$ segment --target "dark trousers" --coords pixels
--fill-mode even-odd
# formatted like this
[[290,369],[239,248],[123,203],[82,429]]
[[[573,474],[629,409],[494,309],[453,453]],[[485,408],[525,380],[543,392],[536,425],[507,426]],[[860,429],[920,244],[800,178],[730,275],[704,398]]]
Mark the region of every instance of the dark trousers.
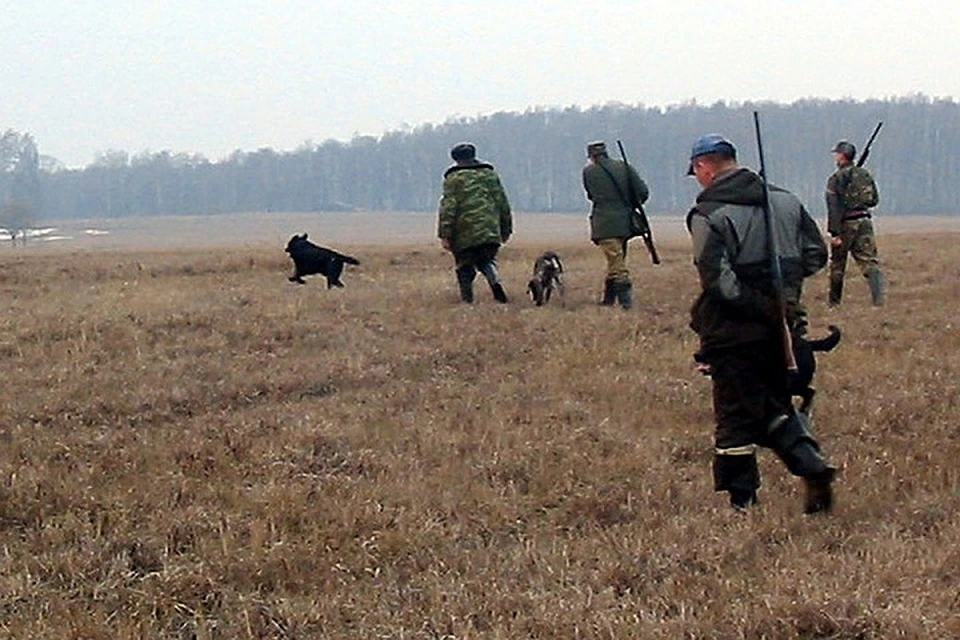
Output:
[[715,490],[751,496],[761,484],[756,463],[756,447],[767,446],[768,432],[772,422],[792,411],[781,347],[777,341],[757,341],[710,354],[709,361],[712,369],[714,413],[716,421],[714,471]]
[[501,302],[506,302],[506,297],[500,282],[500,276],[497,268],[496,259],[499,248],[499,244],[491,243],[468,248],[454,253],[456,264],[456,273],[461,299],[466,302],[473,302],[473,282],[478,271],[484,276],[494,293],[494,297]]
[[490,285],[499,283],[499,276],[496,261],[499,248],[499,244],[483,244],[475,247],[471,247],[455,253],[456,269],[459,282],[472,283],[478,271],[485,277]]
[[712,368],[714,407],[717,423],[715,436],[714,481],[716,491],[729,491],[731,505],[742,509],[756,502],[756,492],[760,485],[760,476],[756,461],[756,447],[761,446],[771,449],[781,460],[791,474],[804,478],[807,490],[804,513],[815,513],[829,510],[832,503],[831,485],[837,469],[827,462],[810,427],[808,415],[794,408],[789,390],[787,374],[780,342],[773,339],[748,343],[716,353],[710,353],[707,359]]
[[773,419],[789,411],[791,407],[782,351],[779,343],[774,341],[757,341],[711,354],[710,359],[713,383],[713,400],[716,423],[715,441],[718,449],[734,448],[749,445],[763,445],[767,428]]

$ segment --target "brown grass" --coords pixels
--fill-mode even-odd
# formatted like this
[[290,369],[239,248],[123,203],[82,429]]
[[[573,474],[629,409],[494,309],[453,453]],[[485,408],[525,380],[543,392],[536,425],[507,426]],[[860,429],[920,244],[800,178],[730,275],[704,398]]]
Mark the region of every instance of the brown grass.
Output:
[[496,306],[483,286],[472,309],[458,304],[448,257],[435,248],[345,246],[364,260],[345,274],[346,290],[326,291],[318,279],[301,288],[284,281],[287,263],[278,248],[122,252],[0,251],[0,356],[4,379],[0,421],[0,636],[15,638],[892,638],[956,637],[960,632],[960,429],[957,234],[942,238],[912,234],[881,238],[890,285],[887,308],[869,308],[866,285],[852,274],[842,310],[827,311],[822,273],[807,288],[816,334],[835,321],[846,330],[841,348],[820,358],[818,431],[829,454],[844,467],[836,512],[829,517],[801,517],[798,484],[769,453],[761,456],[765,482],[760,508],[742,517],[712,492],[710,384],[691,369],[695,340],[685,323],[696,284],[686,242],[672,239],[661,248],[666,264],[654,269],[636,245],[632,254],[638,307],[629,313],[594,306],[602,259],[590,245],[562,243],[569,286],[566,305],[535,309],[521,295],[537,246],[505,248],[502,265],[513,304]]

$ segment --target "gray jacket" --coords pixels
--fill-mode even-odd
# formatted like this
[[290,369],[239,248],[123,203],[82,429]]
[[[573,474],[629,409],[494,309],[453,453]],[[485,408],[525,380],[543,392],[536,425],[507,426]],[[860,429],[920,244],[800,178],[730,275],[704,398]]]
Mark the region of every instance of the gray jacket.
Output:
[[[726,348],[748,342],[773,338],[779,330],[779,311],[773,286],[765,222],[762,208],[763,184],[758,175],[747,169],[741,168],[721,176],[698,196],[696,206],[688,213],[687,224],[692,237],[695,263],[700,277],[701,293],[691,312],[691,326],[700,335],[702,351]],[[770,200],[775,239],[780,258],[788,320],[793,326],[802,321],[803,312],[800,301],[803,280],[823,268],[827,260],[827,249],[817,225],[796,196],[786,190],[770,185]]]

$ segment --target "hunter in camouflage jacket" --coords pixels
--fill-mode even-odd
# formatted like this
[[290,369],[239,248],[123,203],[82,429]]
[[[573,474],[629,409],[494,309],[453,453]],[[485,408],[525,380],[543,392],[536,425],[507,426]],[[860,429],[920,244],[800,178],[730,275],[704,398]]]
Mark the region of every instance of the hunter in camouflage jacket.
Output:
[[439,206],[438,227],[438,236],[441,240],[448,241],[450,250],[457,253],[469,248],[491,244],[499,245],[512,235],[512,218],[510,206],[504,189],[492,164],[475,161],[458,163],[448,168],[444,174],[442,195]]

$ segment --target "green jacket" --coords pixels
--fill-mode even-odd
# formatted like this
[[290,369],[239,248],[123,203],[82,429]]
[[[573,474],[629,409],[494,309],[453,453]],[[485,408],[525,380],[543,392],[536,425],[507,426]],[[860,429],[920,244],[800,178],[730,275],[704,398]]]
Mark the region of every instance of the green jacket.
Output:
[[629,219],[632,208],[623,199],[630,198],[632,185],[632,198],[636,204],[641,205],[646,202],[649,196],[649,189],[632,165],[626,165],[623,161],[601,156],[596,163],[591,162],[584,167],[582,176],[587,198],[593,203],[590,216],[591,230],[591,238],[594,242],[607,238],[631,238]]
[[475,161],[474,163],[452,165],[444,174],[442,195],[439,206],[438,225],[438,238],[450,239],[452,251],[456,253],[465,249],[486,244],[499,244],[507,240],[513,231],[511,210],[506,194],[498,176],[492,165]]

